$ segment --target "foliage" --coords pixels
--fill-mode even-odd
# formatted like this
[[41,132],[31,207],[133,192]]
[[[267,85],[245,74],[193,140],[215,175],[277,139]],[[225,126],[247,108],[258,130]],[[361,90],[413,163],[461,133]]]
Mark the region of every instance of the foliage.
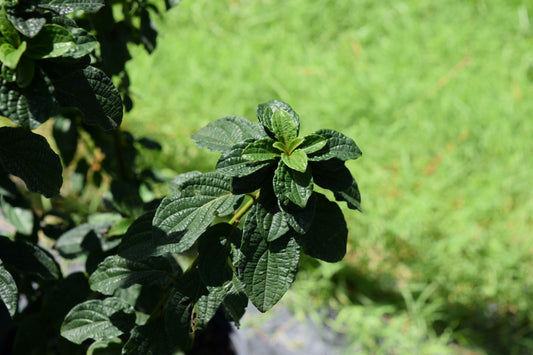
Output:
[[[257,112],[259,124],[232,115],[211,123],[192,137],[198,146],[222,153],[214,172],[202,173],[195,171],[179,175],[169,183],[170,194],[161,200],[156,197],[159,180],[157,170],[137,166],[139,149],[162,149],[158,142],[119,130],[124,107],[131,110],[125,62],[129,59],[128,42],[142,44],[149,53],[155,48],[157,33],[150,20],[150,12],[159,13],[156,5],[147,1],[121,1],[17,0],[0,2],[0,56],[1,68],[0,114],[13,122],[14,126],[0,128],[0,200],[2,213],[15,230],[0,237],[0,350],[15,353],[65,353],[110,351],[137,354],[163,354],[191,347],[195,332],[205,329],[219,308],[229,320],[239,323],[249,300],[263,313],[278,302],[294,281],[301,254],[330,262],[340,261],[346,252],[347,228],[341,208],[319,191],[330,190],[335,201],[346,201],[348,208],[361,210],[358,186],[344,162],[362,155],[353,140],[338,132],[324,129],[300,138],[300,116],[286,103],[275,100],[259,105]],[[51,131],[59,156],[51,149],[48,139],[32,131],[46,122],[50,117],[54,117]],[[84,263],[86,274],[65,271],[67,259]],[[63,187],[63,173],[69,175],[70,187]],[[75,201],[81,198],[89,203],[89,208]],[[167,9],[177,2],[164,1]],[[43,324],[50,325],[43,331],[36,331]],[[32,342],[24,341],[31,332]]]

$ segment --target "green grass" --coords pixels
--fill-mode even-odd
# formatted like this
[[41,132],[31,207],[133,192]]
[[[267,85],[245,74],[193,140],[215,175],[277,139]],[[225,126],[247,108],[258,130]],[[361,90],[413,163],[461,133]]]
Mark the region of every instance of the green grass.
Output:
[[340,130],[354,139],[363,151],[363,158],[347,164],[360,184],[365,214],[349,213],[350,246],[344,262],[333,265],[307,263],[287,301],[309,311],[318,304],[328,305],[339,314],[332,326],[344,332],[367,353],[465,353],[465,348],[481,353],[533,353],[533,107],[533,4],[529,1],[415,1],[376,1],[230,0],[226,1],[188,0],[168,13],[160,23],[159,47],[150,57],[134,47],[135,59],[129,64],[135,105],[124,124],[135,133],[161,138],[166,148],[154,164],[177,172],[211,169],[218,156],[196,149],[188,137],[207,123],[226,115],[240,115],[254,120],[256,104],[275,98],[288,102],[301,116],[303,134],[325,127]]

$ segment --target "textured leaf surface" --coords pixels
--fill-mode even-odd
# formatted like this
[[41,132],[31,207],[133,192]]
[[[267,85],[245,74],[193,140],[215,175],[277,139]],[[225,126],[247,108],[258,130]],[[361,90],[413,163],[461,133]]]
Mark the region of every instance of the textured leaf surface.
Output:
[[300,125],[299,118],[298,114],[287,104],[281,101],[277,100],[272,100],[270,101],[259,105],[256,112],[259,122],[268,134],[273,138],[275,137],[273,124],[272,119],[273,113],[277,111],[285,111],[289,114],[293,121],[295,126],[297,127],[296,132],[296,137],[298,134]]
[[21,33],[27,37],[32,38],[36,36],[40,31],[46,23],[46,19],[40,14],[33,14],[29,15],[24,13],[24,16],[19,16],[15,14],[8,14],[7,17],[16,29]]
[[18,233],[28,236],[32,235],[34,223],[34,215],[31,209],[13,206],[8,202],[0,195],[0,209],[6,220],[16,229]]
[[253,142],[248,145],[244,150],[242,154],[243,158],[250,161],[257,161],[255,162],[270,160],[278,158],[280,155],[280,151],[273,147],[275,141],[270,138],[265,138]]
[[40,31],[33,39],[28,40],[29,47],[25,54],[32,59],[42,59],[59,57],[66,53],[70,50],[74,48],[76,44],[73,36],[69,30],[62,26],[54,24],[45,24]]
[[113,297],[102,300],[91,300],[80,304],[73,308],[67,315],[61,327],[61,335],[74,343],[79,344],[88,339],[93,339],[98,341],[115,338],[132,329],[135,324],[135,313],[133,307],[119,298]]
[[314,153],[324,148],[327,143],[327,140],[323,137],[317,134],[312,134],[305,137],[303,142],[300,147],[306,154],[309,154]]
[[354,141],[341,133],[333,130],[324,129],[314,133],[321,136],[327,140],[327,144],[320,150],[309,156],[309,160],[314,161],[318,161],[327,160],[332,158],[336,158],[344,161],[352,159],[356,159],[360,157],[362,153]]
[[273,185],[274,192],[281,204],[286,206],[291,202],[298,206],[304,208],[307,204],[307,202],[313,191],[313,182],[311,174],[309,170],[303,173],[290,169],[280,162],[274,176]]
[[209,286],[217,286],[221,285],[231,277],[231,270],[228,265],[229,249],[229,244],[227,240],[232,232],[233,227],[226,223],[219,223],[209,228],[202,236],[198,245],[198,270],[203,283]]
[[63,257],[72,257],[84,252],[99,251],[106,251],[116,246],[120,243],[119,239],[110,240],[104,235],[113,224],[116,221],[111,219],[107,221],[93,221],[97,224],[85,223],[68,231],[59,237],[54,246],[54,249],[58,250]]
[[10,273],[4,267],[1,258],[0,260],[0,299],[5,305],[11,317],[13,317],[17,311],[18,297],[18,290],[14,280]]
[[121,354],[122,346],[122,341],[118,338],[111,338],[113,339],[99,341],[92,343],[87,350],[87,355],[116,355]]
[[230,150],[237,143],[250,139],[259,139],[264,138],[264,134],[256,124],[244,118],[235,116],[227,116],[210,123],[199,131],[191,136],[192,139],[198,147],[207,149],[213,151],[225,152]]
[[355,179],[353,179],[351,185],[346,190],[333,193],[337,201],[343,201],[347,202],[347,206],[351,209],[355,209],[362,212],[361,201],[361,197],[359,189],[357,183]]
[[98,10],[104,6],[104,0],[44,0],[39,3],[39,7],[52,10],[62,15],[71,13],[77,10],[80,10],[91,13],[97,12]]
[[111,295],[119,288],[126,288],[135,284],[140,284],[145,285],[154,283],[165,286],[173,282],[172,267],[169,263],[169,260],[163,257],[157,257],[139,261],[129,260],[116,255],[111,255],[99,264],[97,270],[93,273],[89,279],[89,283],[92,290],[100,292],[107,295]]
[[287,146],[293,139],[297,137],[298,131],[298,127],[297,123],[293,118],[287,111],[283,110],[274,111],[271,118],[273,132],[279,141],[283,142]]
[[316,194],[317,198],[315,215],[310,229],[306,234],[298,237],[297,239],[302,248],[303,252],[315,258],[328,262],[337,262],[343,259],[346,252],[347,236],[348,232],[345,220],[342,212],[338,205],[334,202],[329,201],[324,195]]
[[282,297],[288,289],[294,280],[299,259],[300,251],[299,247],[294,238],[287,236],[279,238],[272,242],[267,242],[263,236],[261,230],[256,222],[256,214],[251,212],[247,216],[245,223],[242,249],[244,256],[241,279],[243,281],[246,293],[252,302],[260,312],[264,312],[268,310],[276,304]]
[[162,317],[158,317],[151,320],[146,324],[135,327],[132,331],[130,337],[124,346],[122,353],[132,355],[168,355],[173,354],[170,343],[171,342],[164,328],[164,322]]
[[308,158],[305,152],[301,149],[297,149],[289,155],[282,153],[281,158],[285,165],[291,169],[295,170],[302,173],[307,170],[308,162]]
[[243,177],[251,174],[271,164],[269,161],[257,162],[252,162],[246,159],[242,156],[244,149],[252,142],[248,140],[237,144],[229,150],[222,154],[217,163],[216,168],[217,171],[226,175],[234,177]]
[[181,252],[188,250],[218,215],[222,216],[232,212],[235,204],[241,199],[241,195],[234,195],[231,191],[231,178],[218,173],[212,172],[193,177],[183,184],[179,195],[169,196],[163,200],[157,210],[154,220],[154,226],[171,235],[176,235],[176,251]]
[[18,48],[14,48],[11,44],[5,43],[0,46],[0,61],[9,68],[13,70],[17,68],[19,62],[27,47],[26,42],[22,42],[22,43]]
[[256,218],[257,227],[263,238],[270,242],[275,240],[285,235],[290,229],[287,218],[287,216],[279,207],[276,201],[272,198],[272,194],[262,194],[257,202],[253,207]]

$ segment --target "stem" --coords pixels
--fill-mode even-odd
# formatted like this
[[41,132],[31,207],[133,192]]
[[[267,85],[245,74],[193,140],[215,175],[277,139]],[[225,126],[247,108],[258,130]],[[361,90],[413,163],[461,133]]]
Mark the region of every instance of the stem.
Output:
[[233,225],[239,222],[240,218],[242,218],[251,208],[259,196],[259,193],[256,194],[258,195],[248,194],[247,195],[252,198],[239,210],[238,210],[228,223],[231,225]]

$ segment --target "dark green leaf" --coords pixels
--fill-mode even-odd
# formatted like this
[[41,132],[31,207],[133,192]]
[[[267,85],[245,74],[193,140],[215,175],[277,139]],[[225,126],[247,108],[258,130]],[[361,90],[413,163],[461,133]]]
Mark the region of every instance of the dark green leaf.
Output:
[[287,104],[281,101],[275,100],[271,100],[271,101],[261,104],[257,107],[257,116],[260,124],[271,137],[271,138],[275,138],[274,129],[272,123],[272,116],[274,112],[279,111],[285,111],[289,114],[293,121],[296,127],[296,136],[298,135],[300,123],[298,114]]
[[327,144],[321,149],[312,154],[309,155],[309,161],[321,161],[336,158],[344,161],[359,158],[362,154],[360,150],[353,140],[339,132],[326,129],[322,129],[314,133],[321,136],[327,140]]
[[112,295],[118,288],[127,288],[135,284],[140,284],[144,285],[156,283],[164,287],[168,286],[173,281],[172,266],[167,258],[163,257],[158,257],[150,258],[140,261],[129,260],[116,255],[111,255],[99,264],[97,270],[93,273],[89,279],[89,283],[92,290],[108,295]]
[[312,220],[315,213],[315,205],[316,199],[313,193],[304,209],[296,205],[291,202],[286,206],[279,204],[282,210],[285,218],[291,227],[299,234],[305,234],[309,229],[311,225]]
[[72,49],[76,46],[75,40],[71,32],[62,26],[54,24],[45,24],[40,31],[33,39],[28,39],[28,49],[25,54],[30,58],[35,59],[57,58],[63,55]]
[[113,338],[106,340],[98,341],[91,344],[87,350],[87,355],[120,355],[122,352],[122,341],[118,338]]
[[67,315],[61,327],[61,335],[74,343],[79,344],[88,339],[93,339],[97,341],[111,339],[119,336],[130,331],[135,324],[135,312],[132,306],[120,299],[115,297],[111,297],[103,300],[91,300],[80,304],[73,308]]
[[103,71],[91,66],[89,66],[82,70],[72,71],[64,73],[54,72],[54,83],[58,100],[63,106],[78,107],[84,115],[85,122],[90,125],[95,125],[107,130],[116,128],[121,124],[123,113],[122,102],[120,94],[109,77]]
[[34,77],[35,71],[35,62],[27,57],[23,56],[20,61],[17,67],[16,76],[16,82],[18,87],[23,89],[28,87],[32,82]]
[[46,23],[46,18],[41,14],[37,12],[31,13],[24,13],[24,15],[19,17],[17,14],[8,14],[7,17],[9,20],[18,31],[25,36],[31,38],[35,37],[40,31]]
[[61,323],[68,312],[76,305],[85,301],[92,292],[89,287],[87,278],[83,272],[75,272],[77,273],[72,273],[65,278],[54,283],[53,287],[46,289],[43,298],[42,313],[46,315],[47,319],[56,322]]
[[327,140],[323,137],[317,134],[312,134],[305,137],[303,142],[300,147],[306,154],[309,154],[314,153],[324,148],[327,143]]
[[56,106],[56,102],[54,96],[54,89],[50,80],[43,71],[39,69],[34,72],[34,76],[31,85],[25,88],[20,88],[16,83],[7,83],[3,81],[0,84],[0,114],[8,118],[12,121],[28,129],[34,129],[47,120],[51,115],[53,110]]
[[233,212],[234,205],[241,199],[241,195],[234,195],[231,191],[231,179],[219,173],[213,172],[194,177],[183,183],[180,195],[167,196],[161,203],[154,218],[154,226],[171,235],[176,235],[175,252],[182,252],[189,249],[199,237],[214,220],[218,216],[223,216]]
[[172,341],[167,334],[165,330],[164,321],[162,317],[155,317],[150,319],[148,323],[135,327],[132,331],[129,339],[124,346],[122,353],[130,355],[172,355],[173,353],[171,345]]
[[6,307],[11,317],[13,317],[17,311],[18,299],[18,291],[16,283],[11,275],[4,267],[1,258],[0,260],[0,299]]
[[231,279],[231,270],[228,263],[229,251],[229,242],[227,240],[232,232],[233,227],[226,223],[218,223],[208,229],[202,236],[198,245],[198,270],[203,283],[208,286],[219,286],[229,279]]
[[78,134],[78,127],[76,120],[61,116],[56,116],[54,120],[53,131],[53,136],[60,153],[62,159],[65,166],[68,166],[72,161],[76,152],[77,148],[79,135]]
[[283,110],[279,110],[272,113],[271,119],[273,132],[279,141],[283,142],[286,145],[298,136],[298,124],[288,112]]
[[81,10],[90,13],[94,13],[104,6],[104,0],[43,0],[38,5],[40,8],[52,10],[62,15],[71,13],[77,10]]
[[343,191],[350,187],[353,178],[350,172],[346,167],[343,161],[335,158],[317,162],[311,162],[310,166],[315,184],[321,187],[334,191]]
[[307,202],[313,191],[313,182],[310,169],[303,173],[290,169],[282,162],[280,162],[274,176],[273,184],[274,192],[276,196],[282,205],[286,206],[291,202],[300,207],[304,208],[307,204]]
[[234,177],[232,181],[232,189],[235,194],[242,194],[254,192],[258,189],[262,188],[262,186],[272,181],[275,169],[275,164],[270,164],[265,166],[257,171],[243,177]]
[[358,187],[357,183],[354,178],[350,187],[343,191],[335,192],[334,195],[337,201],[343,201],[347,202],[347,206],[351,209],[356,209],[362,212],[361,201],[361,196]]
[[12,205],[8,202],[0,195],[0,209],[5,218],[17,231],[19,233],[26,236],[30,236],[33,234],[34,220],[34,215],[31,209]]
[[338,205],[334,202],[329,201],[324,195],[317,194],[316,211],[311,227],[307,233],[297,238],[298,242],[301,246],[304,253],[318,259],[328,262],[338,262],[344,257],[346,250],[347,236],[348,232],[345,220],[342,212]]
[[107,215],[107,214],[98,220],[93,217],[97,216],[92,214],[93,220],[72,229],[61,235],[54,246],[54,248],[60,252],[63,257],[74,257],[85,252],[104,251],[104,252],[114,248],[120,243],[120,239],[109,239],[106,234],[109,229],[118,218],[114,215]]
[[264,138],[255,141],[249,144],[244,150],[242,154],[242,157],[247,160],[257,162],[275,159],[280,157],[280,153],[277,149],[273,147],[275,141],[270,138]]
[[2,41],[9,43],[12,47],[17,48],[20,44],[20,37],[17,31],[9,19],[8,20],[6,9],[2,6],[0,9],[0,29],[1,37]]
[[232,284],[230,289],[226,291],[226,295],[222,303],[223,308],[227,318],[230,319],[238,326],[240,320],[244,314],[248,303],[248,297],[247,297],[242,284],[236,276],[235,274],[232,280]]
[[253,139],[254,140],[264,138],[264,135],[256,124],[244,118],[235,116],[227,116],[210,123],[198,132],[192,135],[192,139],[199,148],[206,148],[212,151],[227,152],[231,150],[236,144],[249,139]]
[[229,176],[236,177],[243,177],[251,174],[271,164],[271,161],[261,162],[252,162],[242,157],[243,150],[252,142],[248,140],[237,144],[231,148],[231,150],[225,152],[219,159],[216,166],[217,171]]
[[146,8],[142,8],[140,15],[140,27],[139,32],[140,36],[140,40],[143,45],[148,53],[152,53],[156,46],[157,32],[151,19],[150,18],[150,14]]
[[285,153],[281,153],[281,159],[289,168],[297,171],[303,173],[307,170],[308,161],[308,157],[304,151],[300,149],[297,149],[289,155]]
[[56,280],[62,277],[61,272],[59,267],[52,255],[42,248],[35,244],[18,241],[10,241],[8,238],[0,237],[0,259],[5,263],[3,264],[12,266],[20,272],[37,276],[38,277],[43,280]]
[[274,202],[271,194],[261,194],[259,199],[253,207],[256,218],[257,227],[263,238],[270,242],[279,238],[286,234],[290,229],[286,215],[279,207],[275,200]]
[[263,236],[260,228],[256,222],[256,214],[250,212],[246,219],[244,229],[242,250],[244,254],[243,266],[241,265],[242,273],[241,277],[247,294],[251,301],[259,311],[264,312],[268,310],[272,307],[281,299],[292,283],[296,274],[300,254],[299,247],[294,238],[286,235],[271,242],[267,242]]

